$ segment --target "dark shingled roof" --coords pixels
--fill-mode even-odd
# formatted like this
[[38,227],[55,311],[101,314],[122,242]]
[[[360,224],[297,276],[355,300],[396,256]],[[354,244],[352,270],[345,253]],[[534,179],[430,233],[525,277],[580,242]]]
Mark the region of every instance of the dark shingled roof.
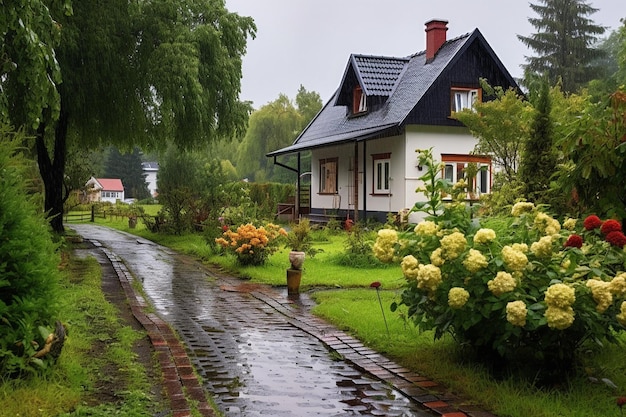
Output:
[[[425,51],[403,58],[352,55],[349,60],[340,87],[318,114],[290,146],[271,152],[267,156],[275,156],[325,146],[330,144],[365,140],[399,133],[403,128],[407,117],[438,78],[473,41],[480,41],[504,73],[508,73],[477,28],[472,32],[446,41],[438,51],[434,59],[427,63]],[[380,107],[357,117],[350,117],[346,108],[348,97],[346,93],[356,84],[345,86],[356,78],[368,96],[380,96],[385,99]]]
[[360,76],[361,81],[361,85],[366,95],[371,96],[390,96],[400,76],[410,59],[408,58],[398,58],[382,57],[359,55],[352,55],[351,60],[357,71]]

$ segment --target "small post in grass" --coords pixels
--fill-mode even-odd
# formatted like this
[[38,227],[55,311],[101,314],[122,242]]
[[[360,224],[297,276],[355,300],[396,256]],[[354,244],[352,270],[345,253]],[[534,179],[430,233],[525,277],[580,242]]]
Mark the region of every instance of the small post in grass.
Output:
[[386,319],[379,291],[379,287],[381,286],[381,283],[377,281],[370,283],[370,287],[375,288],[376,290],[384,321],[388,336],[389,336],[389,330]]

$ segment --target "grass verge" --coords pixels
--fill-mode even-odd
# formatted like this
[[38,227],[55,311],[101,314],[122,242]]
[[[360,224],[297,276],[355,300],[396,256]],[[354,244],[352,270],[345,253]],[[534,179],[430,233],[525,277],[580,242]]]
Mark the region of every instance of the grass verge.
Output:
[[152,416],[164,408],[152,394],[154,378],[138,358],[134,348],[139,340],[146,337],[143,332],[135,330],[120,320],[119,310],[106,300],[101,288],[101,267],[94,258],[80,259],[70,257],[63,273],[61,300],[62,304],[61,316],[68,332],[62,353],[55,368],[43,378],[33,378],[26,380],[4,380],[0,385],[0,416],[89,416],[93,417],[117,415],[140,416]]

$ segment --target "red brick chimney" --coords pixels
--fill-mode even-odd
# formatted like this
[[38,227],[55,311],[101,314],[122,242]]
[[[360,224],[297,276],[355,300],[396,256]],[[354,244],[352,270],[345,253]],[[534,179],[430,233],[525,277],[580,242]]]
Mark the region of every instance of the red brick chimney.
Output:
[[426,22],[426,61],[430,62],[435,56],[440,47],[446,42],[446,33],[448,29],[447,27],[448,21],[437,19],[433,19]]

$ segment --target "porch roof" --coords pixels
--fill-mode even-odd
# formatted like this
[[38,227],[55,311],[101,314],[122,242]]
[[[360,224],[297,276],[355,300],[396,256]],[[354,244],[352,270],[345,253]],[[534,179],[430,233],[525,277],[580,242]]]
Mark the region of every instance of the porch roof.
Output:
[[348,132],[338,133],[330,136],[324,135],[317,137],[309,138],[305,141],[296,142],[292,145],[267,154],[268,157],[277,156],[330,145],[336,145],[351,142],[355,142],[386,136],[400,131],[400,128],[395,124],[371,127]]

